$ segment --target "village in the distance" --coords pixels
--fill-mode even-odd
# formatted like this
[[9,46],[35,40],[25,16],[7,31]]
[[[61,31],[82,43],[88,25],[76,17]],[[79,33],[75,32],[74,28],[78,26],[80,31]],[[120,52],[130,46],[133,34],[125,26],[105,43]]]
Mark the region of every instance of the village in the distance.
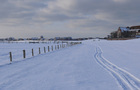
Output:
[[48,39],[43,36],[38,37],[24,38],[16,38],[12,37],[4,38],[0,38],[0,41],[22,41],[29,40],[42,41],[49,40],[49,41],[64,40],[78,41],[79,40],[86,40],[98,38],[102,39],[115,40],[125,40],[129,39],[140,38],[140,25],[136,25],[138,26],[131,26],[123,27],[119,27],[118,30],[112,32],[108,35],[107,36],[107,37],[102,38],[98,37],[94,37],[80,38],[65,37],[58,37],[50,38]]
[[127,39],[140,38],[140,25],[136,26],[131,26],[123,27],[119,27],[117,31],[114,31],[109,34],[111,35],[108,35],[108,39],[117,39],[122,40],[120,39],[124,40],[122,39]]

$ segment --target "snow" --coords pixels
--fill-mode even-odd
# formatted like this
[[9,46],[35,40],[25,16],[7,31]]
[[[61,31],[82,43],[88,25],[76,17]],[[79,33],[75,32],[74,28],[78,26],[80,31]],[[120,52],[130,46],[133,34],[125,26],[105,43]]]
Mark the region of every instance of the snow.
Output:
[[[41,43],[36,43],[22,42],[17,42],[19,43],[15,42],[11,43],[5,42],[4,43],[0,43],[0,52],[1,50],[0,55],[0,65],[3,65],[9,63],[10,59],[9,58],[9,52],[12,52],[13,60],[14,61],[18,61],[23,59],[23,50],[26,50],[26,57],[28,58],[32,57],[32,49],[34,50],[34,54],[35,56],[39,54],[39,47],[41,51],[41,53],[44,53],[44,47],[45,47],[47,51],[48,49],[48,45],[50,49],[53,45],[53,49],[55,49],[55,45],[59,45],[62,43],[57,43],[51,42],[43,43],[39,42]],[[51,52],[51,49],[50,50]]]
[[139,51],[140,49],[139,44],[140,46],[140,39],[135,39],[137,40],[133,40],[119,41],[108,41],[106,44],[106,41],[104,41],[100,42],[100,46],[102,47],[103,52],[103,56],[111,62],[120,67],[128,71],[129,72],[133,73],[136,77],[140,78],[140,58],[139,60],[140,56],[139,57],[140,53]]
[[[77,45],[69,47],[59,49],[52,52],[43,53],[39,55],[37,55],[33,57],[29,57],[25,59],[17,59],[18,62],[14,62],[11,64],[5,64],[3,63],[4,59],[0,59],[0,90],[126,90],[124,89],[131,90],[136,90],[140,89],[140,65],[139,61],[140,39],[135,39],[137,40],[117,41],[95,40],[91,40],[83,41],[82,44]],[[18,49],[20,52],[23,48],[30,51],[33,47],[34,48],[42,47],[50,45],[50,44],[36,44],[20,43],[6,44],[0,43],[0,47],[1,52],[0,53],[0,57],[4,57],[4,54],[8,53],[11,50],[16,53]],[[20,57],[20,56],[17,52],[17,56]],[[8,57],[7,60],[8,62]]]
[[120,28],[122,32],[127,31],[131,30],[130,29],[126,27],[120,27]]

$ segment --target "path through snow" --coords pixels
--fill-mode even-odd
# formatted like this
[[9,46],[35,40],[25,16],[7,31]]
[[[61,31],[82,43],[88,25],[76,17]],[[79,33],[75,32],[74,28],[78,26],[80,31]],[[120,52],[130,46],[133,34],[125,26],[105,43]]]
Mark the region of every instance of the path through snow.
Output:
[[[140,80],[121,68],[125,68],[123,67],[119,68],[117,64],[115,65],[111,63],[106,59],[102,56],[102,51],[100,47],[96,48],[97,44],[101,44],[100,45],[104,51],[108,51],[108,50],[113,52],[110,48],[110,45],[108,41],[93,41],[95,42],[88,40],[90,41],[83,41],[83,44],[70,47],[51,52],[45,54],[41,54],[37,56],[16,62],[13,63],[9,65],[0,66],[0,90],[122,90],[120,89],[129,90],[136,90],[140,89]],[[117,61],[114,57],[116,54],[113,54],[114,56],[111,55],[110,61],[114,58],[115,61],[121,64],[122,64],[121,58]],[[139,67],[137,68],[136,69],[134,65],[131,65],[134,67],[133,71],[135,70],[139,71]],[[109,52],[104,54],[109,55],[105,58],[109,58],[110,54]],[[139,51],[134,54],[139,55]],[[119,55],[117,54],[120,58],[124,55]],[[104,43],[109,46],[104,46],[103,42]],[[125,52],[120,52],[120,51],[117,53],[127,53]],[[112,75],[112,76],[108,73],[109,71]],[[139,57],[135,58],[139,60]],[[120,84],[117,84],[117,80],[118,82]],[[128,69],[130,68],[129,64]],[[120,49],[119,47],[116,49]],[[115,77],[116,81],[114,79]],[[94,59],[93,57],[94,54]],[[96,63],[98,62],[99,64]]]
[[140,90],[140,80],[128,72],[124,70],[113,64],[106,59],[102,56],[102,51],[100,47],[96,47],[96,54],[93,56],[95,57],[97,62],[105,69],[113,75],[113,76],[118,82],[124,90]]
[[34,57],[23,60],[19,62],[14,62],[13,64],[0,67],[0,90],[106,90],[113,90],[111,89],[116,90],[120,89],[117,84],[109,74],[101,67],[97,64],[95,60],[93,60],[93,55],[95,47],[93,47],[93,42],[89,42],[78,45],[51,52],[44,54],[39,55]]

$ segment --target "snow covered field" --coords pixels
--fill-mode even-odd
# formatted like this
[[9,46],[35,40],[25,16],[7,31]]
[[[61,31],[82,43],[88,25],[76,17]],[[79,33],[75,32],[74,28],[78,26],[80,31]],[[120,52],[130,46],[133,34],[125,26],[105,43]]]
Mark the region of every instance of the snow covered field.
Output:
[[[50,51],[52,50],[51,47],[53,46],[54,51],[55,49],[55,45],[59,45],[63,43],[62,42],[58,42],[60,43],[56,42],[54,44],[53,40],[51,43],[50,41],[46,42],[34,43],[29,43],[29,41],[28,41],[24,42],[14,42],[10,43],[6,42],[3,43],[2,41],[0,44],[0,65],[4,65],[9,63],[10,62],[9,53],[9,52],[13,52],[12,53],[13,62],[18,61],[24,60],[23,59],[23,50],[26,50],[26,58],[31,58],[32,56],[32,48],[34,51],[34,56],[38,55],[39,53],[39,47],[42,54],[43,52],[44,54],[44,48],[45,46],[47,52],[48,50],[48,45],[50,49]],[[30,41],[30,42],[34,42],[32,41]]]
[[[91,40],[83,41],[82,44],[77,45],[70,47],[65,48],[44,54],[42,54],[22,60],[19,62],[15,62],[11,64],[1,65],[0,66],[0,90],[140,90],[140,46],[139,48],[140,43],[140,39],[134,39],[136,40],[117,41],[95,40]],[[13,52],[18,52],[15,50],[21,50],[26,48],[26,49],[30,50],[33,48],[35,48],[47,46],[47,44],[27,44],[23,43],[5,44],[0,43],[0,63],[3,63],[4,60],[8,60],[10,59],[5,59],[4,56],[10,54],[8,53],[11,49],[12,47]]]

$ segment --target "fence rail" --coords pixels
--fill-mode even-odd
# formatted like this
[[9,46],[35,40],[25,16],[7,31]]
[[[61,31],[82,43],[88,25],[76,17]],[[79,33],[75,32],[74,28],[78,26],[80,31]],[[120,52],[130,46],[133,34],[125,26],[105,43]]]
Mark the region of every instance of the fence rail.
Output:
[[[36,55],[43,54],[44,54],[48,52],[48,53],[51,52],[64,48],[69,47],[74,45],[81,44],[81,42],[64,42],[60,43],[56,43],[58,44],[56,45],[47,46],[47,50],[46,47],[43,47],[42,51],[40,46],[38,49],[38,53],[39,54],[35,55],[35,52],[33,51],[35,51],[32,47],[31,52],[31,57],[38,56]],[[22,55],[23,59],[29,58],[26,56],[30,56],[26,54],[30,54],[25,52],[27,51],[25,50],[26,49],[22,50],[22,53],[23,57]],[[11,53],[13,52],[9,52],[9,59],[11,64],[14,60],[13,57],[14,55]]]

